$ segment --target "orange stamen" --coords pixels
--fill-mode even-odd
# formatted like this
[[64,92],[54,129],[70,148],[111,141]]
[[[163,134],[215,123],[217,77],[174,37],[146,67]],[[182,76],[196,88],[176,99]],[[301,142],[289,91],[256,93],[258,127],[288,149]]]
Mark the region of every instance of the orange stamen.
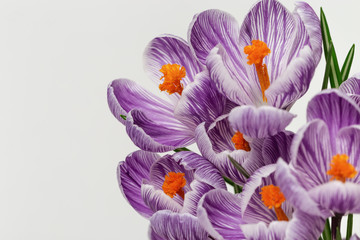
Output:
[[161,69],[159,70],[165,75],[160,78],[160,80],[164,78],[164,82],[158,86],[161,91],[167,91],[170,95],[174,93],[177,93],[181,95],[183,90],[183,84],[179,82],[186,76],[186,68],[177,64],[165,64],[167,65],[163,65]]
[[165,179],[162,188],[165,194],[166,194],[172,198],[177,194],[184,199],[184,193],[185,195],[183,188],[186,184],[185,174],[183,173],[181,173],[169,172],[168,175],[165,175]]
[[239,149],[247,151],[250,151],[251,149],[249,144],[244,138],[242,133],[238,132],[236,132],[232,138],[232,141],[235,145],[235,149],[239,150]]
[[349,157],[345,154],[338,154],[334,156],[333,156],[332,160],[330,164],[331,169],[327,171],[327,174],[332,176],[333,177],[329,180],[333,180],[335,179],[341,181],[345,184],[346,179],[353,178],[356,176],[357,172],[352,164],[347,162],[347,161]]
[[252,45],[246,46],[244,49],[244,53],[248,55],[247,59],[250,61],[246,62],[250,65],[255,64],[256,69],[261,89],[264,103],[268,101],[265,95],[265,90],[269,88],[270,84],[270,82],[266,64],[263,64],[263,58],[272,52],[270,50],[265,43],[259,40],[252,40]]
[[261,199],[266,207],[270,208],[268,209],[274,208],[274,210],[276,214],[279,221],[288,221],[288,218],[284,212],[281,207],[282,203],[286,200],[283,194],[278,186],[275,186],[271,184],[272,185],[268,185],[261,188],[261,192],[260,193],[262,197]]

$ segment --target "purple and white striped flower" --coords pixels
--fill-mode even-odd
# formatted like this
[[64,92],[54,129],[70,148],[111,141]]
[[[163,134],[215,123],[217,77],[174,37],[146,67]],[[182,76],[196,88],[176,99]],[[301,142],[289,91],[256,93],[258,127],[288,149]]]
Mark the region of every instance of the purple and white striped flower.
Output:
[[358,73],[356,74],[345,81],[340,85],[339,90],[344,93],[345,93],[349,96],[360,106],[360,73]]
[[[272,164],[263,167],[254,172],[245,184],[241,194],[232,194],[226,191],[217,189],[209,192],[202,198],[198,208],[198,216],[202,225],[211,235],[217,239],[226,239],[230,240],[247,239],[257,240],[266,239],[271,240],[294,239],[318,239],[322,231],[325,220],[320,217],[315,217],[293,208],[292,202],[288,200],[286,195],[284,196],[278,186],[274,174],[276,168],[276,164]],[[301,200],[307,201],[305,198]]]
[[194,131],[198,124],[203,122],[210,123],[227,110],[226,98],[216,90],[215,82],[211,81],[208,73],[204,66],[199,62],[193,54],[188,43],[179,37],[169,35],[165,35],[153,39],[146,48],[144,55],[144,68],[149,77],[167,96],[170,100],[165,100],[157,96],[128,79],[116,79],[109,84],[107,93],[110,110],[117,119],[126,126],[127,133],[134,143],[143,150],[155,152],[164,152],[189,145],[194,142]]
[[207,10],[195,16],[190,26],[188,38],[193,51],[201,63],[208,67],[211,78],[216,84],[221,93],[239,106],[230,113],[230,121],[235,130],[250,137],[260,138],[275,134],[283,130],[295,115],[282,110],[290,108],[307,90],[322,53],[320,24],[319,20],[312,8],[307,3],[301,2],[297,3],[293,14],[276,0],[262,0],[255,5],[247,15],[240,28],[234,17],[227,13],[219,10]]
[[276,177],[280,187],[285,194],[291,196],[294,200],[304,198],[309,199],[320,206],[316,212],[314,209],[308,210],[306,205],[298,201],[294,201],[294,206],[311,214],[327,217],[336,214],[344,215],[350,213],[360,213],[360,176],[360,153],[359,149],[360,141],[360,107],[346,95],[337,90],[327,90],[318,94],[309,102],[307,110],[307,116],[308,122],[295,136],[291,148],[291,160],[289,165],[281,161],[278,162]]
[[156,212],[162,210],[168,210],[179,213],[188,213],[195,216],[198,202],[203,195],[210,190],[217,188],[226,188],[224,181],[218,171],[210,162],[199,155],[191,152],[181,152],[161,157],[157,154],[143,151],[136,151],[127,156],[126,160],[119,163],[117,172],[119,185],[122,192],[125,197],[134,209],[144,217],[149,218]]

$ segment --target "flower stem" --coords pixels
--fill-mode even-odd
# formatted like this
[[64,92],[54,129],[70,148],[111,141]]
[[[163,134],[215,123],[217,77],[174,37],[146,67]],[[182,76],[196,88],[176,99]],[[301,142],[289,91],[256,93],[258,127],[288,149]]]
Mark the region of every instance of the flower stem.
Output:
[[335,213],[335,217],[334,215],[331,219],[331,230],[332,240],[336,240],[337,238],[336,239],[337,233],[337,229],[341,230],[340,229],[341,221],[343,215],[338,213]]

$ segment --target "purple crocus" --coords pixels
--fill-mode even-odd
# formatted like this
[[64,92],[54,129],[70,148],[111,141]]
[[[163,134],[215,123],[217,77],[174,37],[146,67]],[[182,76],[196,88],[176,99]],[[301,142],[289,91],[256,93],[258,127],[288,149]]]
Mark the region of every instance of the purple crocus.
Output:
[[187,42],[177,36],[165,35],[153,39],[146,48],[144,55],[144,68],[149,77],[159,88],[169,99],[165,100],[153,94],[129,79],[116,79],[109,84],[107,93],[110,110],[117,119],[126,126],[126,131],[134,143],[143,150],[155,152],[164,152],[189,145],[194,142],[194,131],[197,125],[203,122],[210,123],[217,117],[223,114],[227,110],[226,98],[217,91],[214,82],[210,80],[209,74],[203,65],[194,56]]
[[201,63],[208,67],[211,78],[215,83],[221,93],[239,106],[231,112],[229,119],[232,127],[246,136],[260,138],[275,134],[283,130],[295,115],[282,110],[290,108],[307,90],[321,56],[321,39],[320,22],[314,11],[307,3],[302,2],[296,3],[295,12],[291,13],[276,0],[263,0],[255,4],[246,17],[241,27],[239,27],[237,21],[228,13],[218,10],[207,10],[195,16],[190,26],[188,38],[194,52]]
[[234,167],[229,158],[230,156],[241,165],[250,174],[259,168],[268,164],[276,163],[276,162],[280,156],[284,159],[289,159],[288,150],[293,137],[293,133],[288,131],[282,131],[273,136],[266,137],[261,139],[254,138],[247,138],[242,140],[249,145],[246,150],[244,147],[236,148],[233,136],[237,134],[229,124],[228,115],[222,115],[207,128],[204,123],[199,125],[196,130],[195,135],[196,142],[201,154],[218,168],[222,175],[230,179],[239,185],[243,185],[247,179]]
[[188,213],[195,216],[198,202],[203,195],[210,190],[217,188],[226,188],[224,181],[218,171],[211,163],[201,156],[191,152],[181,152],[161,157],[157,154],[143,151],[136,151],[127,156],[126,160],[119,163],[118,170],[118,179],[119,185],[125,197],[135,210],[143,216],[149,218],[156,212],[162,210],[168,210],[178,213]]
[[226,239],[231,240],[246,239],[257,240],[266,239],[271,240],[294,239],[318,239],[322,231],[325,220],[320,217],[315,217],[298,210],[294,208],[291,201],[286,198],[277,185],[278,184],[274,176],[276,164],[270,164],[259,169],[253,173],[246,183],[241,194],[233,194],[220,189],[210,191],[202,198],[198,208],[198,217],[202,225],[211,235],[217,239]]
[[[306,211],[310,214],[319,215],[326,217],[333,216],[341,216],[350,213],[360,213],[360,175],[358,172],[360,169],[360,153],[359,149],[360,139],[360,107],[349,97],[337,90],[327,90],[318,94],[309,102],[307,110],[307,118],[308,122],[295,136],[291,148],[291,160],[289,165],[280,160],[277,167],[276,178],[282,191],[293,199],[295,207]],[[318,209],[310,209],[300,201],[295,200],[306,198],[319,205]]]
[[360,106],[360,73],[358,73],[348,79],[341,84],[339,88],[340,91],[347,94],[349,96]]

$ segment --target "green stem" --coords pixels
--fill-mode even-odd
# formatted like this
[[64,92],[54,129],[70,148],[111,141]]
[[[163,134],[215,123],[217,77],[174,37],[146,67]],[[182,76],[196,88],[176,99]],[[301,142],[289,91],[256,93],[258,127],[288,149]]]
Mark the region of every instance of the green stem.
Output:
[[338,213],[335,213],[335,216],[331,218],[331,230],[332,240],[336,240],[337,238],[337,230],[340,229],[341,221],[343,215]]

